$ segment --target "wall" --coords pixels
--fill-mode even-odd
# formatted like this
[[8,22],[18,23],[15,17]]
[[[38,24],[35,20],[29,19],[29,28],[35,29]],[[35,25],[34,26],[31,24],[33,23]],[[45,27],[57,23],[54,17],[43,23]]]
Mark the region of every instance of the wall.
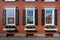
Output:
[[[45,32],[44,30],[44,26],[42,26],[42,20],[41,22],[42,16],[42,10],[44,7],[45,6],[56,6],[57,11],[58,9],[58,15],[57,13],[58,16],[58,20],[57,18],[58,22],[56,27],[58,28],[56,29],[60,29],[60,3],[59,5],[60,0],[59,0],[56,2],[48,2],[50,3],[46,2],[48,3],[41,1],[43,0],[39,0],[35,2],[26,2],[22,0],[19,0],[15,2],[7,2],[0,0],[0,34],[31,34],[29,33],[33,34],[31,33],[36,34],[45,34],[58,33],[56,32]],[[16,32],[8,32],[3,30],[4,26],[2,24],[2,18],[4,6],[14,6],[18,7],[19,11],[19,16],[20,14],[19,19],[19,26],[16,27],[18,31]],[[22,23],[22,18],[23,10],[25,7],[26,6],[36,6],[38,10],[38,26],[36,26],[37,30],[37,32],[27,32],[23,29],[25,28]]]

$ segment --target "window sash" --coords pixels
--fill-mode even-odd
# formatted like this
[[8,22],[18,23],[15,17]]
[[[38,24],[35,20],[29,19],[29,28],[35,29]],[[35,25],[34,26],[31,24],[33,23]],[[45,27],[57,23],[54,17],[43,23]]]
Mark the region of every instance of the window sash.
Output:
[[[27,8],[26,11],[26,25],[35,25],[35,9],[29,8]],[[27,21],[27,12],[28,10],[32,10],[33,12],[33,23],[32,24],[28,24]]]
[[[54,9],[45,9],[45,25],[54,25]],[[47,24],[46,21],[46,10],[52,10],[52,23],[51,24]]]
[[11,9],[9,10],[14,10],[14,16],[13,17],[9,16],[11,17],[9,18],[14,18],[14,23],[12,24],[8,24],[8,19],[9,17],[7,12],[6,15],[6,25],[15,25],[15,16],[16,8],[5,8],[6,10]]

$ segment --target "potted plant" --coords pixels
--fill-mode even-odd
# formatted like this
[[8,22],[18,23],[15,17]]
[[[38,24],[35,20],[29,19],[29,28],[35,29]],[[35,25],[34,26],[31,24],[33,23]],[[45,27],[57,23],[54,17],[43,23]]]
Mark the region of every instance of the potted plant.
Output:
[[14,25],[9,25],[5,26],[6,27],[2,30],[15,30],[16,29]]
[[47,25],[44,27],[49,28],[55,28],[55,25]]
[[8,26],[5,26],[5,28],[8,28]]
[[31,28],[35,28],[35,26],[33,25],[30,25],[26,26],[26,28],[31,29]]
[[56,31],[57,30],[55,25],[46,25],[44,29],[46,31]]
[[36,29],[34,25],[27,25],[25,29],[23,30],[30,31],[35,31]]

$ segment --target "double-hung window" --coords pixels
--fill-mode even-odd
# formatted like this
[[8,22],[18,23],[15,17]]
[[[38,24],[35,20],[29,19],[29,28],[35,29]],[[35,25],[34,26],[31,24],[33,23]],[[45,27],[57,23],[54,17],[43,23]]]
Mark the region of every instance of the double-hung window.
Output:
[[54,14],[55,16],[54,12],[55,8],[44,8],[45,10],[45,25],[54,25],[54,21],[55,23],[54,18]]
[[25,8],[26,12],[26,25],[34,25],[35,23],[35,8]]
[[15,25],[15,14],[16,8],[14,7],[7,7],[5,8],[6,12],[6,25]]
[[7,1],[17,1],[15,0],[4,0]]

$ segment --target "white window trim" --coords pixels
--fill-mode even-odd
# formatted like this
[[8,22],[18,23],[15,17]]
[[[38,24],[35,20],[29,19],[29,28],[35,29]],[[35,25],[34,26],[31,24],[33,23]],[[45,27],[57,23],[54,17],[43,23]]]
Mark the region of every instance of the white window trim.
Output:
[[27,10],[33,10],[33,24],[27,24],[27,16],[26,17],[26,25],[24,26],[29,25],[35,25],[35,7],[33,8],[34,7],[28,8],[30,7],[26,8],[25,7],[26,12],[26,16],[27,14]]
[[57,2],[55,0],[51,1],[53,0],[44,0],[44,2]]
[[53,28],[52,30],[52,28],[50,29],[44,28],[45,31],[57,31],[57,28]]
[[[54,25],[54,21],[55,23],[54,18],[54,12],[55,8],[44,8],[45,10],[45,25],[43,26],[50,25]],[[46,10],[52,10],[53,11],[52,16],[53,17],[52,20],[52,24],[46,24]]]
[[8,24],[7,15],[6,18],[6,25],[15,25],[16,27],[15,22],[16,19],[15,16],[16,12],[15,14],[16,7],[8,7],[4,8],[7,10],[8,9],[14,9],[14,24]]
[[33,28],[27,29],[29,28],[24,28],[24,30],[29,31],[35,31],[37,29],[35,28],[31,29]]
[[27,2],[35,2],[35,0],[24,0]]
[[7,1],[12,1],[10,2],[15,1],[17,0],[15,0],[4,0]]

